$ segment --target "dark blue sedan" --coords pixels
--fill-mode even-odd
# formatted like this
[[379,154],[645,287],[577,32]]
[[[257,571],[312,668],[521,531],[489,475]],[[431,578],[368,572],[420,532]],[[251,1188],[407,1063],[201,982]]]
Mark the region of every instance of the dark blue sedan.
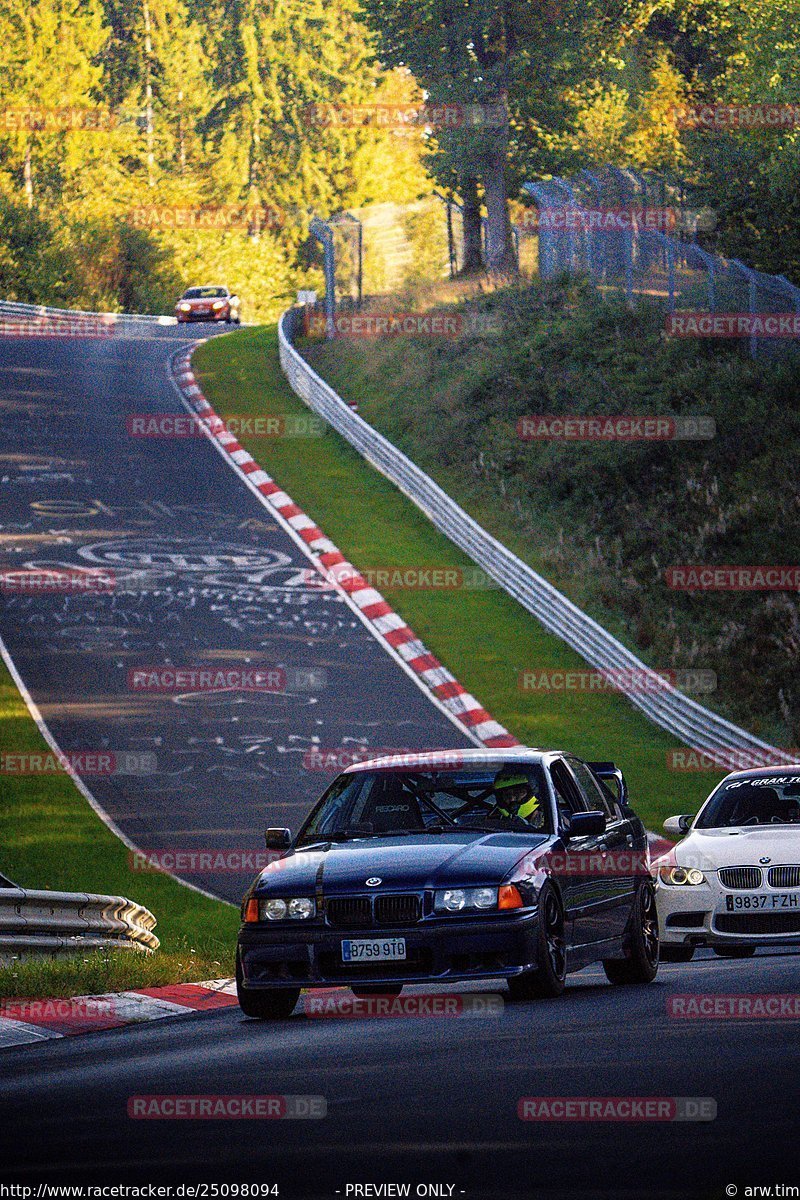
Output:
[[629,806],[624,778],[613,763],[586,763],[568,753],[520,748],[496,752],[476,750],[435,752],[381,758],[351,766],[331,784],[293,841],[289,829],[268,829],[267,848],[284,852],[256,880],[244,898],[237,950],[237,982],[240,1005],[247,1016],[281,1018],[291,1014],[302,988],[348,986],[358,995],[399,994],[404,984],[506,978],[513,999],[560,995],[567,974],[599,960],[612,984],[648,983],[656,977],[659,955],[659,935],[645,828]]

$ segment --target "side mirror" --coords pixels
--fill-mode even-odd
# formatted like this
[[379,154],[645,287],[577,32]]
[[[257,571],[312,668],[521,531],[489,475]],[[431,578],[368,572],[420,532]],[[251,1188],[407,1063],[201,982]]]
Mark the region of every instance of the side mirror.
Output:
[[679,836],[688,832],[691,826],[693,819],[692,814],[685,814],[671,817],[664,821],[663,827],[666,832],[675,836]]
[[291,829],[275,827],[266,829],[265,836],[266,848],[269,850],[286,850],[291,848],[292,840]]
[[568,840],[604,834],[606,828],[606,816],[600,809],[586,812],[580,812],[573,814],[567,834]]

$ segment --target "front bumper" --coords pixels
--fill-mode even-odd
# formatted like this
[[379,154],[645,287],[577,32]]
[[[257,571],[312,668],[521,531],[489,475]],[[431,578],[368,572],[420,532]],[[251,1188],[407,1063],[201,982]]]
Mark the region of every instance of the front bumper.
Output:
[[230,314],[224,310],[218,312],[200,313],[186,313],[180,312],[176,313],[178,323],[211,322],[226,321]]
[[[656,882],[656,897],[661,943],[667,946],[691,945],[695,946],[800,945],[800,909],[771,912],[727,912],[726,897],[742,896],[742,892],[722,886],[715,872],[706,872],[707,883],[694,886],[671,886]],[[764,887],[752,890],[760,894],[781,895],[780,890]]]
[[[421,922],[412,926],[377,929],[336,929],[317,924],[304,927],[266,927],[262,924],[244,924],[240,930],[237,951],[243,983],[249,988],[417,983],[512,977],[536,966],[537,911],[527,909],[519,916],[500,916],[491,920],[451,918]],[[405,938],[408,958],[402,962],[345,964],[341,957],[341,940],[348,938],[385,938]]]

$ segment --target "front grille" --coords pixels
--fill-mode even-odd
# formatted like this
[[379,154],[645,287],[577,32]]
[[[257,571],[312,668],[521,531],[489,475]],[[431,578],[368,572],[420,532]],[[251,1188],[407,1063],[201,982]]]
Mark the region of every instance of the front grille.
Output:
[[762,871],[760,867],[748,866],[723,868],[719,872],[719,877],[723,886],[730,889],[752,889],[759,888],[762,883]]
[[718,932],[749,935],[787,934],[800,932],[800,913],[753,913],[749,914],[718,914],[714,922]]
[[338,928],[367,928],[393,926],[401,926],[418,922],[422,915],[422,905],[420,897],[414,894],[398,894],[360,897],[349,896],[329,898],[326,903],[327,925]]
[[329,899],[326,904],[326,912],[328,924],[335,927],[344,928],[369,928],[372,924],[372,906],[370,897],[341,897]]
[[800,866],[781,866],[769,868],[768,876],[768,881],[771,887],[778,888],[795,888],[800,887]]
[[404,925],[418,922],[421,917],[421,901],[417,895],[399,895],[375,896],[375,918],[377,926],[390,925]]

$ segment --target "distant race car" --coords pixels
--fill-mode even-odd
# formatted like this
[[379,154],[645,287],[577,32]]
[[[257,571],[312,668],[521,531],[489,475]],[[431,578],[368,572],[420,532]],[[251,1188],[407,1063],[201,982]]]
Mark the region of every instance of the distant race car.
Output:
[[800,764],[790,766],[761,768],[731,773],[717,786],[696,816],[686,815],[669,818],[664,827],[671,834],[689,834],[671,851],[653,864],[664,961],[689,961],[698,946],[709,946],[721,957],[750,957],[759,945],[800,945]]
[[224,285],[202,285],[188,288],[175,306],[178,323],[197,321],[208,321],[240,324],[240,299]]
[[656,976],[659,953],[658,927],[645,828],[628,805],[624,778],[612,763],[587,764],[569,754],[523,748],[503,751],[442,751],[380,758],[351,766],[331,784],[294,839],[287,828],[267,829],[267,848],[283,852],[257,878],[244,898],[236,964],[239,1002],[246,1015],[263,1018],[288,1017],[303,988],[349,986],[358,995],[399,994],[404,984],[506,978],[513,998],[554,997],[564,989],[566,974],[601,960],[611,983],[648,983]]

